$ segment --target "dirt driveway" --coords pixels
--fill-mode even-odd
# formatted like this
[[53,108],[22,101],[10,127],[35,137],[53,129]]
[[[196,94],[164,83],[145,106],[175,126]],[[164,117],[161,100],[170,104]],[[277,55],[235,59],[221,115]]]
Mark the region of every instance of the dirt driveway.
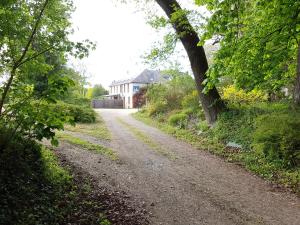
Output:
[[150,220],[151,224],[172,225],[238,225],[249,224],[300,225],[300,200],[292,194],[275,192],[269,184],[261,179],[250,174],[238,166],[229,163],[207,152],[196,150],[188,144],[179,141],[174,138],[129,116],[132,110],[107,110],[98,110],[112,134],[111,148],[117,153],[119,160],[112,161],[101,155],[71,147],[64,147],[59,150],[71,162],[80,167],[99,181],[99,185],[107,187],[117,191],[124,191],[136,202],[142,205],[151,213]]

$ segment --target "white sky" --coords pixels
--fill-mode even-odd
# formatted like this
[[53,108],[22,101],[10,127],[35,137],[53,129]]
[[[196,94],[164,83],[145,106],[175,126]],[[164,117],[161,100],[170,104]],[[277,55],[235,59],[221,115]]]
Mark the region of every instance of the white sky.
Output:
[[[154,42],[161,40],[162,35],[146,24],[145,16],[143,12],[137,9],[136,5],[130,4],[114,4],[114,0],[74,0],[74,4],[76,9],[72,17],[74,32],[71,39],[75,41],[79,41],[87,39],[97,43],[97,49],[91,52],[90,56],[78,62],[73,59],[71,63],[86,69],[86,74],[90,76],[89,82],[93,85],[99,83],[106,87],[114,80],[118,80],[130,78],[135,76],[150,66],[143,64],[143,60],[141,56],[150,49]],[[186,58],[183,63],[183,68],[188,71],[189,64]],[[157,5],[159,11],[160,9]]]
[[87,74],[91,76],[90,83],[92,84],[100,83],[107,87],[113,80],[126,79],[137,75],[147,66],[143,64],[140,57],[151,45],[157,38],[157,33],[150,26],[145,23],[143,13],[139,12],[129,5],[122,4],[114,5],[111,0],[74,0],[74,4],[77,8],[72,17],[73,27],[75,32],[71,39],[78,41],[88,39],[97,43],[97,49],[91,52],[89,57],[78,63],[86,66]]

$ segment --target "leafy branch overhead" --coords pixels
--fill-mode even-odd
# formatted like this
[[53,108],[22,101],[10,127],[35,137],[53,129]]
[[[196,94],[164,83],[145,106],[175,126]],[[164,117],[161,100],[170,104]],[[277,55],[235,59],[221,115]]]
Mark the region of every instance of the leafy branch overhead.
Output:
[[59,110],[54,112],[51,104],[56,103],[59,98],[67,92],[68,88],[75,84],[73,81],[67,77],[63,71],[66,66],[67,56],[71,55],[75,57],[82,58],[88,56],[89,50],[95,48],[95,44],[88,40],[76,43],[69,40],[69,36],[72,32],[70,20],[70,16],[73,10],[72,1],[66,0],[51,0],[15,1],[2,1],[0,5],[0,17],[1,21],[0,28],[1,32],[0,45],[1,72],[0,77],[3,81],[0,88],[0,126],[12,131],[13,136],[17,131],[26,136],[33,137],[40,139],[44,137],[50,138],[54,137],[53,129],[62,129],[64,122],[68,120],[65,114]]
[[250,90],[257,88],[272,93],[276,92],[282,88],[293,85],[295,77],[297,54],[300,36],[300,19],[299,15],[300,9],[300,2],[292,0],[251,1],[241,0],[237,1],[229,0],[222,1],[196,0],[197,4],[205,6],[211,11],[212,15],[205,28],[205,32],[202,37],[202,43],[207,40],[214,39],[219,41],[221,47],[215,57],[214,63],[209,72],[209,77],[212,82],[218,82],[220,77],[229,76],[233,78],[237,86]]

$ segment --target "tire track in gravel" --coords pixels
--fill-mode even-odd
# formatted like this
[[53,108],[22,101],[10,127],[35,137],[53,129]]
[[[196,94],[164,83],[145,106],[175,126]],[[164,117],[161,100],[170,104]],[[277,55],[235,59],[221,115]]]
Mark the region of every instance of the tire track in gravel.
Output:
[[[174,225],[196,225],[205,224],[220,225],[247,224],[298,225],[300,220],[300,199],[289,193],[274,192],[268,183],[259,178],[252,175],[236,165],[225,162],[221,159],[207,152],[196,150],[188,144],[181,142],[170,136],[163,133],[157,129],[144,124],[132,118],[129,110],[98,110],[112,134],[112,139],[110,146],[118,155],[120,160],[114,162],[93,153],[84,151],[76,151],[66,147],[59,150],[70,161],[74,163],[93,176],[100,184],[116,190],[126,192],[134,202],[146,208],[152,215],[150,219],[151,224]],[[150,146],[146,144],[118,122],[118,118],[147,135],[159,145],[178,156],[176,160],[171,160],[152,150]]]

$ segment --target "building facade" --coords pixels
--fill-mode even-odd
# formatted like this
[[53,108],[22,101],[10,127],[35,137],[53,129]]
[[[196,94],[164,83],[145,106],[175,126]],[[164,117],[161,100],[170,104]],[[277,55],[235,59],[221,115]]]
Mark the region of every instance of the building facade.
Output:
[[163,82],[169,78],[165,75],[161,75],[159,71],[149,70],[146,69],[140,74],[137,77],[130,79],[119,81],[113,81],[109,87],[109,93],[108,97],[112,99],[122,99],[123,101],[124,108],[134,108],[133,98],[134,94],[138,92],[141,88],[150,84]]

